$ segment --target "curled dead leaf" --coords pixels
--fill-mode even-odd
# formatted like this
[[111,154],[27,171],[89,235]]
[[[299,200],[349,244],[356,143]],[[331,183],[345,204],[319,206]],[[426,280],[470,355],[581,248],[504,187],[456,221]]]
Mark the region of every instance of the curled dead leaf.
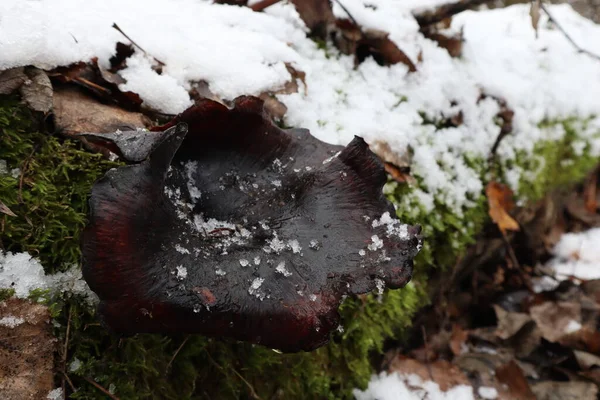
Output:
[[489,214],[491,218],[497,225],[500,230],[504,233],[507,231],[519,231],[519,223],[509,215],[509,211],[515,206],[512,200],[512,191],[507,186],[491,180],[486,187],[486,192],[489,208]]

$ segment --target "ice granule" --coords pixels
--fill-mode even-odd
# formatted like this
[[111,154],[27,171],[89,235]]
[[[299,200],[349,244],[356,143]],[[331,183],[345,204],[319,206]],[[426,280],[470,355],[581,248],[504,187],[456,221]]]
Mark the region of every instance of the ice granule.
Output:
[[383,242],[377,235],[373,235],[371,238],[372,243],[367,246],[369,250],[374,251],[383,248]]
[[279,273],[283,275],[284,277],[288,277],[292,275],[292,273],[288,270],[287,269],[285,265],[285,261],[281,261],[277,266],[275,270]]
[[186,278],[187,276],[187,269],[182,265],[176,267],[176,275],[179,280],[182,280]]
[[256,278],[252,281],[251,285],[248,290],[248,293],[256,297],[262,301],[265,297],[265,294],[260,289],[261,286],[264,281],[264,278]]
[[242,267],[247,267],[249,265],[249,261],[245,259],[241,259],[240,258],[239,263]]
[[298,241],[294,239],[289,241],[287,246],[291,249],[294,254],[300,253],[301,249],[302,249]]

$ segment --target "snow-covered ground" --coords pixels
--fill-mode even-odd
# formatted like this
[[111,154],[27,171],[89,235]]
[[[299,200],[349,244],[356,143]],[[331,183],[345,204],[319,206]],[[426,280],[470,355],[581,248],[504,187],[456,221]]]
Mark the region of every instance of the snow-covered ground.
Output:
[[590,229],[590,230],[578,233],[568,233],[563,235],[554,249],[555,258],[549,263],[556,273],[558,279],[564,279],[573,278],[581,280],[585,280],[600,279],[600,228]]
[[[600,114],[596,93],[600,93],[600,61],[578,52],[543,15],[537,40],[530,21],[528,4],[481,12],[466,11],[454,17],[450,31],[464,30],[463,56],[451,59],[447,51],[422,35],[410,10],[434,5],[442,1],[344,0],[344,5],[362,26],[388,31],[392,40],[417,64],[417,72],[409,74],[404,64],[383,68],[370,59],[354,69],[353,57],[341,55],[332,47],[324,50],[306,36],[306,28],[292,5],[283,2],[258,13],[246,8],[193,0],[144,0],[90,2],[83,7],[78,0],[0,1],[0,69],[32,64],[46,69],[96,57],[105,66],[115,50],[115,42],[127,40],[111,26],[116,23],[152,56],[167,64],[160,76],[151,69],[151,60],[140,51],[131,58],[122,74],[127,81],[121,88],[139,93],[146,106],[168,113],[178,113],[193,103],[188,94],[191,81],[206,80],[213,92],[225,99],[281,88],[290,78],[285,62],[306,73],[306,90],[278,97],[287,105],[286,124],[309,128],[314,136],[331,143],[346,144],[357,134],[371,143],[386,142],[398,157],[412,151],[412,171],[424,184],[414,194],[428,212],[434,208],[434,198],[460,214],[482,192],[481,172],[464,159],[486,158],[500,130],[494,118],[500,107],[491,96],[481,100],[482,93],[504,99],[514,112],[513,133],[503,141],[498,152],[503,160],[514,158],[520,149],[530,153],[539,139],[557,139],[565,135],[564,128],[539,129],[540,121],[573,117],[586,118]],[[600,27],[583,18],[566,5],[550,7],[557,20],[581,47],[600,54]],[[600,155],[600,139],[588,137],[600,133],[600,119],[593,119],[580,134],[585,140],[578,148],[588,148],[592,155]],[[439,130],[432,124],[423,125],[423,115],[435,121],[462,112],[464,124]],[[508,170],[505,177],[515,190],[523,174],[533,175],[535,171]],[[343,9],[334,1],[334,14],[345,16]]]

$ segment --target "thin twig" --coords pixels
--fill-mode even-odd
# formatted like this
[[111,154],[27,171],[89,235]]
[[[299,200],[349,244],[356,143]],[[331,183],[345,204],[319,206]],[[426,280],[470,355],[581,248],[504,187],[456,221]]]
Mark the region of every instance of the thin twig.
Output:
[[[70,378],[69,377],[66,373],[65,371],[61,371],[63,375],[66,379],[69,384],[69,385],[71,388],[73,393],[77,391],[77,389],[74,385]],[[63,391],[63,393],[67,393],[65,392]]]
[[[149,56],[149,54],[140,46],[127,35],[116,23],[113,23],[112,27],[121,33],[126,38],[136,47],[140,50],[146,55]],[[162,66],[165,66],[165,63],[156,58],[157,57],[152,56],[152,57],[156,62]]]
[[546,14],[551,22],[562,32],[565,37],[580,53],[584,53],[593,58],[600,60],[600,56],[589,51],[579,46],[571,37],[566,31],[550,13],[544,3],[540,1],[540,7]]
[[503,230],[500,230],[501,234],[510,258],[515,268],[516,269],[528,290],[532,293],[534,293],[533,287],[530,281],[522,269],[510,242],[506,234]]
[[85,380],[94,386],[99,390],[105,394],[110,398],[113,400],[120,400],[119,398],[112,394],[107,390],[99,384],[92,379],[84,376],[83,379]]
[[425,350],[425,361],[429,376],[431,381],[435,381],[433,375],[429,361],[429,349],[426,331],[426,330],[423,324],[421,327]]
[[343,10],[357,27],[360,29],[361,29],[361,27],[358,23],[357,21],[345,6],[338,0],[334,0]]
[[266,8],[277,3],[281,1],[282,0],[263,0],[250,6],[250,8],[254,11],[258,12],[262,11]]
[[[261,400],[261,398],[256,392],[252,385],[240,374],[232,367],[231,370],[246,384],[249,389],[251,393],[250,394],[254,399]],[[215,361],[212,357],[208,350],[204,349],[210,360],[214,365],[226,375],[225,372],[224,368]]]
[[174,360],[185,344],[186,344],[190,337],[190,335],[187,335],[175,352],[172,357],[168,363],[166,367],[166,372],[167,374]]
[[62,368],[64,377],[62,381],[62,385],[61,385],[65,399],[66,399],[66,395],[65,378],[69,379],[68,378],[65,372],[66,370],[67,357],[69,340],[70,329],[72,314],[72,304],[69,308],[68,321],[66,330],[64,346],[63,345],[62,364]]

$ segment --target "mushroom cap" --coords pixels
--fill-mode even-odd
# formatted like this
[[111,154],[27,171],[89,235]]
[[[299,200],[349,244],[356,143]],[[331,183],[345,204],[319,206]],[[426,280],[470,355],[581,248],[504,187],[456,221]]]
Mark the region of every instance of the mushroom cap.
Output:
[[165,333],[184,332],[249,341],[288,352],[312,350],[328,342],[331,331],[339,326],[338,308],[345,296],[404,286],[411,279],[413,259],[421,247],[420,228],[401,224],[394,216],[396,211],[381,192],[386,178],[383,165],[359,136],[344,148],[319,141],[303,129],[281,130],[264,115],[260,98],[239,97],[231,109],[208,99],[182,113],[158,132],[125,132],[85,136],[114,150],[132,164],[111,170],[93,186],[90,202],[90,221],[83,234],[83,276],[101,301],[98,307],[103,320],[113,331],[124,334],[156,332]]

